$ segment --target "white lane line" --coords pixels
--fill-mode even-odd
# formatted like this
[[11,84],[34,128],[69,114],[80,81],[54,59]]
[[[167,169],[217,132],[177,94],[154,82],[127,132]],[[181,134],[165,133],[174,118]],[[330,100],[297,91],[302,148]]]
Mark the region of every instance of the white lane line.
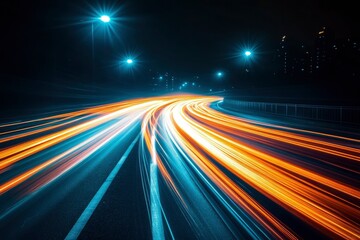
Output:
[[157,166],[155,163],[151,163],[150,168],[150,194],[151,217],[152,235],[152,239],[155,240],[160,240],[165,239],[164,233],[164,229],[163,225],[161,207],[160,196],[159,189],[157,171]]
[[94,196],[86,208],[81,215],[68,234],[65,239],[66,240],[72,240],[77,239],[83,229],[92,215],[96,208],[108,189],[110,185],[116,176],[125,161],[136,143],[138,140],[140,135],[139,134],[127,149],[107,178]]

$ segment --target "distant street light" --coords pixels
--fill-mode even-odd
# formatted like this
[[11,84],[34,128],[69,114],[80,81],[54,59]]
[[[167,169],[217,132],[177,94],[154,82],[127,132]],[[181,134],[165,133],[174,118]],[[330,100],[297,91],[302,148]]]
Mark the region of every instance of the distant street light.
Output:
[[118,62],[118,66],[120,71],[130,73],[134,73],[138,67],[138,66],[141,62],[136,54],[127,52],[129,53],[125,53]]
[[106,23],[110,22],[111,18],[107,15],[103,15],[99,18],[102,22]]
[[120,67],[124,69],[131,70],[135,68],[138,62],[136,61],[136,57],[128,55],[125,57],[118,63],[120,63]]
[[221,72],[217,72],[217,76],[220,77],[224,76],[223,75],[223,73]]
[[250,52],[252,51],[245,51],[245,56],[249,57],[252,53]]

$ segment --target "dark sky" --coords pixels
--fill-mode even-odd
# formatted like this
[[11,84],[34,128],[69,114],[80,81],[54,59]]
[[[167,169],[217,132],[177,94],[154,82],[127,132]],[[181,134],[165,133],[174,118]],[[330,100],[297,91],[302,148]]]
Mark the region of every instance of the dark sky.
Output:
[[97,1],[56,0],[30,1],[11,0],[1,3],[2,14],[1,19],[1,74],[29,78],[43,79],[58,77],[64,78],[69,77],[81,79],[88,76],[91,66],[91,43],[90,24],[84,24],[87,18],[97,16],[90,7],[119,10],[115,15],[118,19],[113,27],[113,34],[104,38],[104,29],[97,25],[95,29],[95,50],[97,70],[126,78],[125,74],[115,70],[118,60],[126,53],[138,53],[140,63],[135,74],[151,70],[163,72],[168,71],[179,76],[196,75],[204,75],[217,69],[236,69],[236,62],[233,58],[240,46],[257,46],[259,58],[266,58],[271,54],[283,33],[302,42],[310,44],[317,31],[323,26],[331,27],[338,37],[358,34],[356,6],[345,1],[314,1],[310,0],[296,1],[241,1],[187,1],[161,0]]

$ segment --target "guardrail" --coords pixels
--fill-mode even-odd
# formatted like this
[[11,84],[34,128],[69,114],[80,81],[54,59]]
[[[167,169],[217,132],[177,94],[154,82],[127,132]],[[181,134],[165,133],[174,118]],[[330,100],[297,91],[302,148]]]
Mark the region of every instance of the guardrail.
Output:
[[272,103],[264,102],[252,102],[237,100],[227,99],[225,98],[223,102],[224,107],[236,108],[237,110],[246,111],[252,111],[263,112],[285,116],[299,118],[310,119],[343,123],[360,124],[360,107],[338,106],[315,105],[301,104]]

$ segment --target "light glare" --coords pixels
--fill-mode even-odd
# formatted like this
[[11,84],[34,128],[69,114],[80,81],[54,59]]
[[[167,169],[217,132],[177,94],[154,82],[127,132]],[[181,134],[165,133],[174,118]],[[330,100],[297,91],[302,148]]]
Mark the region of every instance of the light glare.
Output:
[[108,15],[104,15],[100,17],[100,20],[105,23],[111,22],[110,21],[110,17]]

